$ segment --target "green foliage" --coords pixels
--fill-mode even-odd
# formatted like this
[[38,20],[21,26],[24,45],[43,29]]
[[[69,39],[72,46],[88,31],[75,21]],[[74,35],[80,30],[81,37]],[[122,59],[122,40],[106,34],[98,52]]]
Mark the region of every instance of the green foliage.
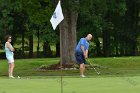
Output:
[[[119,54],[119,55],[123,55],[122,51],[126,51],[125,52],[124,54],[129,55],[133,55],[135,54],[131,52],[135,50],[138,52],[139,50],[135,49],[140,46],[137,40],[140,34],[139,28],[140,20],[139,22],[140,12],[140,1],[138,0],[84,0],[61,0],[63,12],[65,10],[78,12],[79,14],[77,25],[77,38],[78,40],[82,37],[86,36],[86,34],[91,33],[94,37],[93,41],[94,39],[95,50],[91,50],[97,52],[99,38],[102,38],[104,42],[100,49],[103,54],[103,49],[105,42],[109,48],[110,54],[111,56]],[[14,37],[14,41],[16,41],[16,39],[21,38],[22,31],[23,32],[26,39],[28,39],[30,35],[38,36],[38,32],[39,32],[40,38],[40,42],[47,42],[50,44],[58,43],[59,41],[59,29],[56,30],[58,31],[53,31],[52,27],[50,23],[50,19],[53,13],[58,2],[58,0],[0,0],[0,41],[4,42],[4,37],[6,34],[10,34]],[[104,36],[108,36],[105,39]],[[107,35],[104,34],[107,33]],[[106,41],[104,40],[107,39]]]
[[1,36],[0,34],[1,37],[0,37],[3,42],[3,38],[5,37],[3,37],[5,33],[11,33],[11,30],[13,30],[13,20],[11,12],[13,11],[13,6],[14,6],[11,2],[11,0],[6,0],[8,1],[4,0],[1,0],[0,3],[0,12],[1,10],[0,15],[0,32]]
[[[137,46],[135,45],[136,39],[139,35],[138,26],[137,27],[138,14],[136,13],[140,12],[139,7],[137,0],[132,2],[133,1],[125,0],[88,0],[88,2],[85,0],[80,0],[80,9],[78,23],[78,39],[84,36],[89,33],[93,34],[95,45],[98,47],[95,48],[97,49],[100,47],[98,46],[97,46],[99,38],[103,38],[103,43],[106,43],[106,45],[104,44],[103,45],[100,49],[101,51],[99,52],[104,52],[104,50],[110,51],[110,55],[112,55],[112,56],[117,54],[115,51],[119,51],[118,53],[120,55],[123,55],[123,53],[126,55],[134,55],[134,51],[132,54],[132,52],[135,46],[135,49]],[[104,48],[108,47],[110,48],[106,49]],[[122,53],[120,51],[126,51]]]

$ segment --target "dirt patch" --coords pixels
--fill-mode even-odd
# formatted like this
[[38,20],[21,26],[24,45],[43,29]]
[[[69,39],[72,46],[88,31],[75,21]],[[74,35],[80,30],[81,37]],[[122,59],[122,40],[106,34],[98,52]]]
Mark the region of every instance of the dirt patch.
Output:
[[58,64],[54,64],[47,66],[49,65],[43,65],[38,68],[38,69],[43,70],[57,70],[61,69],[66,70],[64,69],[69,70],[73,70],[71,69],[75,70],[80,67],[77,66],[73,63],[67,64],[63,64],[61,67],[60,63],[56,63]]

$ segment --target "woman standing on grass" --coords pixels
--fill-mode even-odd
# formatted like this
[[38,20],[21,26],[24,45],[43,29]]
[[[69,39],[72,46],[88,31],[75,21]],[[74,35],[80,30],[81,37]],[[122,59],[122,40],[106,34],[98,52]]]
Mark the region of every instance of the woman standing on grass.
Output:
[[12,37],[9,35],[8,34],[5,38],[6,40],[5,47],[6,57],[8,61],[9,65],[9,78],[15,78],[13,75],[14,65],[15,67],[14,62],[14,53],[13,53],[15,50],[11,44],[12,39],[11,41]]

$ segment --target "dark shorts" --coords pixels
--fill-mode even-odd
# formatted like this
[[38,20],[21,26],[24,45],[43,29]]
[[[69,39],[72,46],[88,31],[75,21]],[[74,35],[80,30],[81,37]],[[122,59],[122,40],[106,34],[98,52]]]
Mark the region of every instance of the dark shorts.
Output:
[[77,63],[78,64],[84,64],[82,63],[86,64],[86,61],[84,56],[82,52],[76,52],[75,55]]

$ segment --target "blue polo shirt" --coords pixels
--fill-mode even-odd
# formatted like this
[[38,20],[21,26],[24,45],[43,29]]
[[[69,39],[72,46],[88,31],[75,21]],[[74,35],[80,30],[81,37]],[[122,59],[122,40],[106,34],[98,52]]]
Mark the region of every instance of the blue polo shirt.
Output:
[[89,42],[85,39],[87,38],[81,38],[76,48],[76,52],[83,52],[81,48],[81,46],[84,46],[85,50],[88,50],[89,48]]

